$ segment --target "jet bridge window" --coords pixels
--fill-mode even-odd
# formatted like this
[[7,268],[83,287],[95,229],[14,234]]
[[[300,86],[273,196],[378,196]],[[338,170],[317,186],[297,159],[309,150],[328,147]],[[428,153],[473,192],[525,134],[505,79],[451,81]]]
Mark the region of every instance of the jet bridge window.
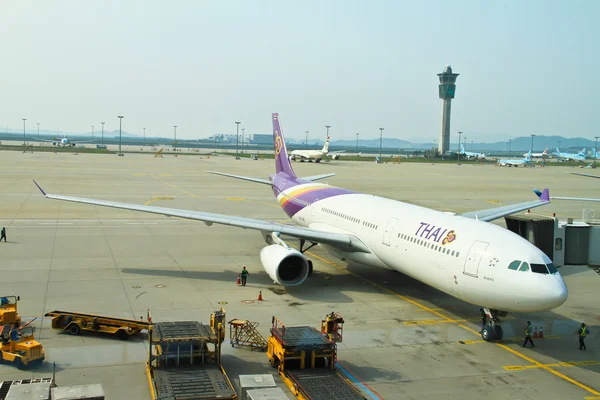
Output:
[[532,262],[531,267],[531,268],[534,273],[547,274],[549,273],[547,268],[545,264],[533,264]]
[[526,262],[522,262],[520,267],[519,270],[520,271],[529,271],[529,264]]
[[519,267],[521,263],[521,261],[519,261],[515,260],[509,264],[508,269],[514,270],[518,270]]

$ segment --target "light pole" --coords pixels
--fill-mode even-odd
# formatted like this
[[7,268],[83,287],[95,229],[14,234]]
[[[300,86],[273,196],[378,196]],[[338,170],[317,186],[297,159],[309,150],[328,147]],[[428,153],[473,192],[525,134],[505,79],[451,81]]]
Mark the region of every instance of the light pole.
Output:
[[309,131],[307,129],[305,132],[306,134],[305,147],[308,147],[308,135]]
[[144,126],[143,131],[143,136],[145,142],[146,131],[146,128]]
[[242,128],[242,144],[241,148],[242,148],[241,152],[244,153],[244,138],[245,128]]
[[332,127],[328,125],[324,127],[326,127],[326,138],[329,138],[329,128]]
[[599,136],[595,136],[595,141],[594,156],[594,168],[596,168],[597,154],[598,154],[597,143]]
[[91,126],[92,130],[92,141],[94,138],[94,125]]
[[27,120],[26,118],[22,118],[23,122],[23,136],[24,140],[23,144],[25,147],[26,141],[26,130],[25,125],[26,127],[25,121]]
[[356,133],[356,153],[358,157],[358,147],[359,133]]
[[119,154],[117,155],[121,156],[123,155],[121,151],[122,137],[122,118],[124,118],[124,116],[120,115],[118,117],[120,121],[119,122]]
[[174,149],[175,153],[177,150],[177,146],[176,148],[177,144],[176,133],[177,126],[174,126]]
[[37,126],[37,131],[38,139],[40,135],[39,130],[40,123],[38,121]]
[[384,128],[379,128],[380,130],[380,152],[379,161],[382,162],[382,136]]
[[103,144],[104,128],[104,126],[105,122],[101,122],[102,128],[102,137],[101,135],[102,140],[102,144]]
[[241,122],[235,122],[236,124],[236,160],[240,159],[239,158],[238,152],[238,148],[239,130],[239,126]]
[[463,132],[461,131],[458,132],[459,135],[459,139],[458,144],[459,142],[458,149],[458,165],[461,165],[460,160],[460,156],[461,152],[460,150],[461,136]]
[[464,145],[466,151],[467,140],[467,137],[465,135],[464,140]]
[[512,139],[509,139],[508,148],[508,153],[509,153],[508,155],[510,159],[511,145]]

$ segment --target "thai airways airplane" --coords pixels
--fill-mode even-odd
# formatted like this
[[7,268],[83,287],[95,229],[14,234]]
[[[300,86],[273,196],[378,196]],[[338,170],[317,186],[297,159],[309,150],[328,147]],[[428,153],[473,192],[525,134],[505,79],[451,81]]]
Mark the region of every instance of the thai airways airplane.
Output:
[[[45,193],[34,180],[45,198],[173,216],[201,221],[208,225],[221,224],[259,231],[267,244],[260,252],[261,262],[268,275],[277,283],[290,286],[303,284],[312,272],[312,264],[304,252],[318,244],[341,259],[400,272],[464,301],[484,308],[490,323],[482,329],[482,338],[487,341],[500,340],[504,334],[499,320],[509,312],[533,312],[553,309],[566,301],[568,294],[564,281],[550,259],[538,248],[515,233],[487,222],[518,212],[549,203],[549,191],[545,188],[537,200],[457,215],[315,182],[335,174],[328,174],[299,178],[293,170],[289,160],[278,114],[272,114],[276,173],[265,179],[209,171],[207,172],[269,186],[283,210],[297,226],[235,216],[83,198]],[[283,238],[299,240],[298,250],[292,248]]]
[[465,150],[462,144],[460,146],[461,152],[460,154],[468,158],[469,159],[485,159],[486,155],[483,153],[471,152],[465,151]]
[[328,136],[324,145],[321,150],[295,150],[291,152],[290,158],[294,161],[298,160],[301,162],[307,161],[310,162],[314,161],[318,163],[325,157],[330,156],[335,160],[339,159],[341,151],[335,152],[329,152],[329,143],[330,137]]
[[77,143],[74,142],[70,140],[64,135],[62,136],[64,137],[59,140],[55,138],[53,140],[37,138],[33,138],[32,140],[48,142],[52,142],[54,146],[58,145],[59,146],[75,146],[78,144],[92,143],[94,141],[86,141],[88,142],[81,141],[77,141]]
[[556,147],[556,151],[554,154],[558,159],[566,161],[577,161],[584,162],[585,160],[585,148],[577,154],[559,152],[561,151],[557,148]]
[[[548,151],[547,147],[542,153],[531,153],[531,157],[534,158],[544,158],[548,156],[547,151]],[[523,157],[527,157],[528,153],[524,153],[523,156]]]
[[524,159],[518,160],[506,159],[502,160],[498,160],[497,165],[503,166],[507,166],[511,167],[513,166],[518,167],[519,165],[526,166],[530,164],[531,160],[531,151],[526,154],[526,155]]

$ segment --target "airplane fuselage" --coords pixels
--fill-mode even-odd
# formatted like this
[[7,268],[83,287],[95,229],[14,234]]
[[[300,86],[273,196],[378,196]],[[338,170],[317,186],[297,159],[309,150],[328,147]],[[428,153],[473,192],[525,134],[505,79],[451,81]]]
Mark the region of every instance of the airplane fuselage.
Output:
[[304,160],[312,160],[319,161],[326,157],[327,153],[321,150],[294,150],[291,154],[291,158],[295,160],[299,159]]
[[356,252],[342,252],[327,245],[321,245],[338,258],[373,266],[398,271],[446,293],[470,303],[504,311],[530,312],[552,309],[563,303],[568,293],[559,272],[547,274],[507,269],[510,263],[517,260],[535,264],[550,264],[551,260],[535,246],[519,236],[499,226],[397,201],[297,179],[288,180],[279,176],[273,176],[274,191],[280,204],[293,221],[299,225],[323,231],[355,234],[371,249],[372,253]]

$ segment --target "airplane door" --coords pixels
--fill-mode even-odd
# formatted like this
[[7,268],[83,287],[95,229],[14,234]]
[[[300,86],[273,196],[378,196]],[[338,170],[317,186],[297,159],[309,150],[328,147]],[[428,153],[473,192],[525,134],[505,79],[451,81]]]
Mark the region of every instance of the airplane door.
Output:
[[391,234],[399,219],[393,218],[388,223],[384,233],[382,243],[385,245],[390,246],[390,240]]
[[478,274],[479,264],[484,253],[486,249],[489,245],[487,242],[475,241],[472,246],[468,254],[464,265],[464,269],[463,273],[477,278]]

